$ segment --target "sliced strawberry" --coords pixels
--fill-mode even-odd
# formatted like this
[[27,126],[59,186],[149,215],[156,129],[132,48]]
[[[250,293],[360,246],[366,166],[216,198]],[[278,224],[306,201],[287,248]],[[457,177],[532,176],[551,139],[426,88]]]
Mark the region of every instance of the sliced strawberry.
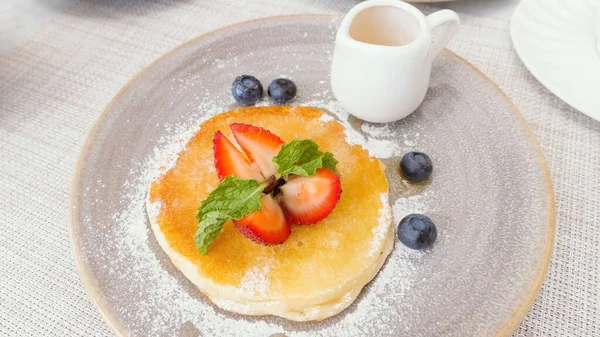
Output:
[[242,152],[237,149],[234,144],[230,142],[228,138],[219,131],[217,131],[214,136],[213,140],[214,160],[218,176],[222,180],[229,175],[234,175],[243,179],[254,179],[260,181],[264,180],[257,166],[251,164],[245,157]]
[[288,221],[293,224],[314,224],[328,216],[336,206],[340,198],[342,192],[340,178],[335,172],[325,168],[319,168],[315,176],[307,177],[298,177],[290,180],[285,184],[280,187],[282,194],[280,201]]
[[261,198],[262,208],[241,219],[234,222],[240,232],[250,239],[258,243],[270,245],[280,244],[287,240],[290,234],[290,225],[285,216],[281,208],[273,198],[269,194],[264,194]]
[[233,123],[230,127],[236,140],[251,162],[256,163],[260,169],[263,176],[267,178],[277,173],[277,165],[271,161],[277,155],[281,147],[284,143],[280,138],[269,131],[262,128],[247,124]]

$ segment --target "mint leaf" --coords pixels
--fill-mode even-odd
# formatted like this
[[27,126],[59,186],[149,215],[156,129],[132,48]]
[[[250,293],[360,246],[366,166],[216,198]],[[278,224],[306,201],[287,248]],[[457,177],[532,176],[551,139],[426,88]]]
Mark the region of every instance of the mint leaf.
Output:
[[225,222],[229,219],[238,220],[251,213],[262,208],[260,200],[265,184],[260,184],[254,180],[243,180],[232,175],[225,178],[209,195],[202,203],[200,207],[196,218],[199,222],[197,230],[194,236],[197,248],[201,251],[202,254],[206,254],[220,232]]
[[318,145],[313,140],[294,140],[283,145],[278,154],[273,160],[279,167],[278,172],[281,176],[292,174],[304,176],[311,176],[315,175],[318,168],[325,167],[332,170],[337,173],[336,164],[338,163],[330,152],[323,153],[318,149]]
[[302,176],[314,175],[317,168],[321,166],[320,158],[322,154],[318,149],[318,145],[314,142],[310,140],[294,140],[283,145],[278,154],[273,160],[279,166],[278,173],[282,175],[293,174],[304,175]]
[[224,214],[216,212],[212,212],[214,213],[209,213],[203,217],[203,219],[199,222],[197,230],[194,236],[196,246],[200,251],[203,255],[207,254],[209,248],[216,239],[221,230],[223,225],[229,219]]
[[333,156],[333,154],[329,152],[325,152],[322,157],[322,167],[324,167],[329,169],[333,171],[337,174],[339,175],[339,171],[337,170],[336,166],[338,162]]

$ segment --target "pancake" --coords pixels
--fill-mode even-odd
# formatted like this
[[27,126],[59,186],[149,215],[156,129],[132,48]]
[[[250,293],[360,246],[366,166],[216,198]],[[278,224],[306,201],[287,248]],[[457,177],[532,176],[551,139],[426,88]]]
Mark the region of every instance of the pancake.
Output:
[[[317,108],[270,106],[241,108],[220,114],[204,122],[180,154],[174,166],[150,184],[147,209],[155,237],[174,265],[214,303],[223,309],[247,315],[274,315],[297,321],[321,320],[339,313],[353,302],[364,286],[374,277],[385,261],[393,246],[394,235],[388,198],[388,186],[383,164],[360,146],[348,144],[345,139],[345,128]],[[281,245],[266,246],[255,243],[241,234],[231,221],[227,221],[207,255],[202,255],[195,245],[194,236],[197,226],[196,215],[200,204],[219,183],[213,160],[212,137],[218,129],[233,140],[229,126],[232,122],[250,124],[268,129],[286,142],[296,139],[311,139],[318,144],[320,150],[332,152],[337,160],[343,190],[339,203],[328,217],[314,225],[292,226],[290,238]]]

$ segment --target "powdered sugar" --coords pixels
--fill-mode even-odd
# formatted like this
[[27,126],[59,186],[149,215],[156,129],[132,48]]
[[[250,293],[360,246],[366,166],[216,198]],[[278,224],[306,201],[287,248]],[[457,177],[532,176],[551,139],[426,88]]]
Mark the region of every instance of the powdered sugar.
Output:
[[379,211],[378,222],[378,226],[374,227],[372,231],[374,235],[371,242],[371,246],[369,251],[369,255],[373,256],[380,253],[382,241],[384,243],[384,239],[390,229],[391,221],[391,212],[388,197],[388,193],[383,193],[379,196],[382,203],[382,207]]
[[[294,323],[270,317],[253,317],[236,315],[219,310],[178,272],[165,257],[152,234],[147,220],[145,206],[147,189],[151,181],[174,165],[178,154],[197,131],[201,122],[224,110],[222,102],[207,101],[192,108],[202,113],[191,113],[187,122],[174,125],[162,125],[169,135],[158,140],[157,144],[148,157],[138,168],[131,168],[135,180],[126,182],[120,204],[125,205],[123,210],[114,216],[113,221],[119,248],[117,260],[108,260],[104,269],[116,277],[126,279],[132,293],[127,295],[136,303],[135,308],[126,306],[117,309],[119,316],[127,317],[129,335],[172,335],[184,325],[200,335],[267,336],[283,332],[286,336],[357,336],[372,334],[390,324],[390,319],[399,320],[383,314],[403,297],[405,292],[412,287],[413,259],[419,255],[401,247],[396,247],[377,276],[350,308],[339,314],[335,319],[308,323]],[[311,96],[298,98],[295,104],[320,108],[331,113],[321,116],[320,121],[325,123],[336,119],[346,127],[345,135],[347,142],[365,147],[373,156],[384,158],[398,155],[400,150],[393,139],[389,139],[389,131],[386,126],[364,124],[356,129],[355,122],[332,97],[327,88]],[[242,288],[250,294],[263,294],[269,289],[269,262],[260,267],[249,270],[242,279]],[[379,214],[380,225],[374,229],[373,245],[367,254],[379,254],[382,239],[390,228],[390,208],[387,194],[382,194],[381,199],[384,205]],[[239,303],[219,299],[218,303],[222,308],[239,309]],[[127,265],[129,275],[120,275],[114,264]],[[269,105],[269,100],[263,99],[256,105],[261,106]],[[345,238],[337,238],[337,242],[331,242],[332,249]],[[158,203],[150,207],[160,207]]]
[[269,279],[267,277],[271,267],[270,261],[262,265],[258,265],[247,271],[241,281],[241,287],[243,291],[251,295],[255,295],[259,294],[262,295],[266,294],[267,290],[269,289],[270,283]]
[[333,116],[327,114],[323,114],[319,119],[319,121],[326,123],[332,121],[336,120],[332,117]]
[[403,197],[396,200],[392,208],[392,211],[394,223],[399,223],[401,219],[405,216],[409,214],[416,213],[426,213],[427,209],[423,201],[424,195],[413,195],[415,196]]
[[[323,99],[320,97],[326,97],[329,92],[321,94],[319,93],[313,95],[313,99],[302,103],[303,105],[314,106],[325,110],[337,117],[338,121],[347,128],[345,132],[347,142],[354,145],[359,145],[368,150],[371,155],[380,158],[388,158],[401,155],[401,149],[393,139],[386,139],[390,134],[389,126],[385,125],[378,127],[377,124],[371,124],[363,123],[361,127],[362,133],[356,130],[350,121],[351,116],[347,113],[338,101]],[[331,120],[329,116],[322,116],[321,120],[325,122]]]
[[367,148],[370,153],[379,158],[389,158],[395,156],[400,155],[399,148],[395,142],[388,140],[384,140],[367,137],[366,142],[363,146]]
[[[410,261],[410,252],[398,249],[392,253],[385,266],[353,308],[340,314],[341,318],[329,323],[301,323],[306,326],[315,326],[310,333],[294,324],[288,332],[283,326],[291,326],[277,319],[244,317],[218,311],[179,275],[175,276],[168,271],[173,268],[161,262],[157,255],[157,248],[146,218],[145,203],[149,182],[173,166],[179,153],[198,128],[201,122],[220,111],[212,105],[200,107],[206,113],[202,119],[196,119],[180,125],[166,125],[171,131],[171,135],[160,139],[152,153],[143,164],[136,181],[128,182],[128,193],[124,195],[121,202],[127,205],[123,211],[115,215],[114,222],[119,235],[120,256],[122,260],[134,261],[129,270],[137,279],[144,280],[138,291],[146,300],[138,304],[136,312],[120,311],[123,316],[135,315],[138,324],[130,326],[132,336],[149,331],[153,334],[167,334],[176,326],[189,324],[202,335],[223,335],[224,331],[230,331],[232,335],[263,336],[282,332],[287,336],[350,336],[361,335],[365,328],[385,323],[381,316],[373,314],[374,310],[391,304],[381,300],[381,294],[393,292],[396,300],[411,287],[412,281],[410,277],[413,267]],[[269,286],[269,281],[265,276],[269,270],[269,263],[258,269],[252,269],[243,277],[242,286],[249,294],[264,294]],[[384,206],[379,213],[380,226],[374,229],[374,241],[380,244],[390,225],[390,210],[387,192],[380,196]],[[332,112],[349,127],[347,119],[335,102],[312,104]],[[369,146],[366,137],[350,128],[346,134],[348,140]],[[219,306],[236,308],[239,304],[219,300]],[[369,254],[376,254],[381,247],[374,245]],[[332,116],[322,117],[323,122],[331,121]],[[124,263],[117,260],[110,263]],[[160,207],[156,203],[151,207]],[[157,312],[164,312],[157,317]]]
[[363,123],[361,126],[361,130],[366,134],[371,137],[375,137],[379,138],[382,137],[386,137],[392,134],[393,132],[392,128],[387,124],[377,124]]
[[[174,165],[178,154],[197,130],[201,122],[220,111],[211,109],[207,106],[201,106],[206,115],[201,119],[196,119],[180,125],[166,125],[172,129],[172,135],[160,139],[152,153],[142,165],[137,180],[126,184],[131,187],[121,200],[126,206],[124,210],[114,216],[115,227],[118,233],[119,261],[109,260],[105,268],[111,271],[113,263],[128,263],[129,277],[141,280],[141,284],[131,284],[132,287],[140,287],[135,291],[137,296],[143,296],[144,300],[138,303],[134,313],[124,308],[117,308],[118,313],[124,317],[135,315],[135,319],[130,327],[130,335],[143,335],[150,330],[151,335],[169,334],[185,323],[190,323],[204,335],[221,335],[226,325],[228,331],[242,331],[249,336],[263,336],[265,331],[282,331],[278,326],[264,322],[258,321],[251,324],[247,321],[234,319],[215,310],[204,297],[200,296],[195,288],[190,291],[182,276],[175,277],[167,271],[173,267],[165,268],[165,264],[159,260],[156,249],[160,249],[155,243],[147,221],[145,206],[147,189],[151,181]],[[268,282],[262,276],[266,270],[257,270],[248,272],[244,282],[247,290],[262,293],[268,288]],[[155,203],[150,206],[154,208],[161,206]]]

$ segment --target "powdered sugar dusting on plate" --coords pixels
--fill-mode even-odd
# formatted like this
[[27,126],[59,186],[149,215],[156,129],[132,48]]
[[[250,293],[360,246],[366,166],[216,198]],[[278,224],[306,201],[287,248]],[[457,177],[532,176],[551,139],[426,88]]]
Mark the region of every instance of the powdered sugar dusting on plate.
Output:
[[363,123],[361,126],[361,130],[366,134],[371,137],[385,137],[390,135],[394,132],[391,127],[387,124],[377,124]]
[[[142,165],[137,180],[127,183],[127,192],[120,202],[128,206],[113,218],[120,242],[118,244],[121,249],[118,255],[123,261],[111,261],[111,263],[124,263],[133,260],[130,271],[152,287],[141,287],[135,291],[144,292],[146,301],[139,303],[135,312],[119,312],[124,316],[135,315],[138,325],[132,327],[130,335],[140,335],[142,331],[149,331],[154,335],[170,334],[174,326],[190,326],[201,335],[266,336],[279,333],[288,336],[361,336],[366,331],[376,331],[381,324],[390,324],[389,320],[394,319],[383,314],[388,306],[399,300],[407,290],[411,288],[414,253],[401,248],[395,248],[376,278],[370,283],[352,306],[341,313],[333,321],[298,323],[290,325],[288,321],[267,317],[251,317],[228,313],[217,309],[172,266],[158,258],[162,253],[156,243],[146,216],[145,203],[150,182],[173,166],[179,153],[198,130],[201,122],[222,111],[213,104],[207,104],[200,107],[204,116],[179,125],[165,125],[170,131],[170,135],[160,139],[151,154]],[[346,128],[346,139],[353,144],[359,144],[375,155],[380,152],[366,136],[351,128],[348,117],[336,101],[313,101],[302,105],[316,106],[331,112]],[[265,294],[269,287],[269,263],[259,268],[248,271],[242,282],[244,289],[251,294]],[[390,226],[390,209],[388,196],[386,192],[380,196],[384,205],[379,214],[380,226],[374,229],[374,242],[380,242]],[[218,300],[219,306],[226,308],[238,308],[240,304],[224,300]],[[333,120],[333,116],[325,115],[319,120],[326,122]],[[156,308],[164,308],[165,313],[156,317]],[[371,249],[370,254],[379,253],[380,245]],[[107,270],[111,268],[107,262]],[[261,102],[263,106],[269,103]]]
[[[397,156],[401,154],[401,150],[395,141],[390,139],[383,139],[380,137],[386,135],[385,130],[378,133],[362,133],[354,129],[350,121],[350,115],[344,109],[339,102],[335,100],[318,99],[314,99],[303,102],[303,105],[312,106],[323,109],[337,117],[338,121],[346,128],[345,134],[347,142],[353,145],[359,145],[368,150],[371,155],[380,158],[389,158],[393,156]],[[322,116],[320,120],[326,122],[330,120],[331,116]]]
[[[203,296],[195,296],[185,288],[190,286],[183,284],[180,279],[174,277],[167,269],[175,269],[160,262],[156,252],[151,246],[151,241],[155,240],[147,220],[145,207],[148,187],[151,181],[165,172],[174,165],[179,153],[185,146],[191,137],[197,132],[202,121],[221,111],[203,106],[204,117],[180,125],[166,126],[172,129],[172,134],[159,140],[153,152],[142,165],[138,179],[128,184],[131,188],[122,198],[121,202],[127,205],[123,211],[114,215],[115,227],[119,233],[118,237],[120,250],[118,256],[124,260],[132,260],[136,263],[129,265],[130,272],[144,279],[144,284],[152,284],[152,287],[140,287],[139,291],[144,292],[147,300],[137,306],[136,312],[119,312],[124,316],[135,314],[139,325],[139,331],[151,331],[153,336],[167,333],[173,323],[181,325],[190,323],[202,332],[201,335],[223,335],[224,327],[229,331],[243,331],[246,336],[264,336],[265,331],[282,332],[280,327],[264,321],[249,322],[235,319],[214,309]],[[259,292],[266,291],[268,285],[260,276],[266,271],[260,270],[247,275],[247,289]],[[156,317],[156,308],[162,308],[171,313]],[[135,325],[129,335],[140,335]],[[122,263],[114,260],[107,264],[107,269],[114,263]],[[177,316],[177,322],[167,322]],[[158,203],[153,203],[152,207],[159,207]]]
[[392,207],[392,211],[394,223],[399,223],[402,218],[409,214],[416,213],[427,213],[427,208],[423,201],[424,195],[412,195],[414,196],[402,197],[397,199]]

